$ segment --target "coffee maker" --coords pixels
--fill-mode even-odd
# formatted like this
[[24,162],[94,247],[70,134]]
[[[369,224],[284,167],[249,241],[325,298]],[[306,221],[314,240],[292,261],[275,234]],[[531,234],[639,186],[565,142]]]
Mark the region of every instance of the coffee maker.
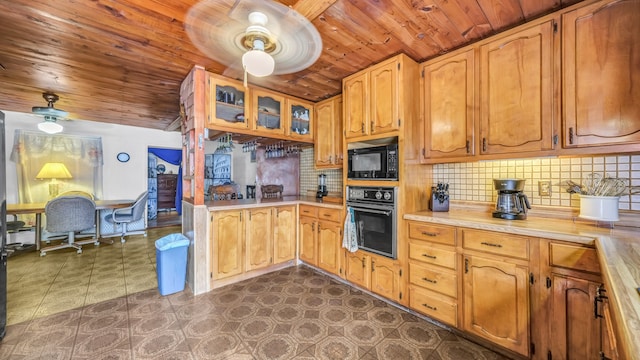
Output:
[[318,177],[318,189],[316,194],[316,198],[321,198],[325,196],[327,196],[328,192],[326,184],[326,175],[324,174],[319,174]]
[[494,186],[498,193],[496,209],[492,214],[494,218],[499,218],[511,220],[517,220],[526,219],[527,213],[527,209],[531,209],[531,207],[527,197],[523,192],[525,181],[524,179],[493,179]]

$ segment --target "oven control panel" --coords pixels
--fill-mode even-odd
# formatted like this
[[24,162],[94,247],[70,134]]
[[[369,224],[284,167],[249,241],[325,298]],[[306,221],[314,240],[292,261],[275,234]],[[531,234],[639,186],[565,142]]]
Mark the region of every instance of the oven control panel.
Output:
[[394,203],[396,195],[397,188],[393,187],[369,187],[349,186],[348,189],[347,200],[350,201],[370,202],[379,203]]

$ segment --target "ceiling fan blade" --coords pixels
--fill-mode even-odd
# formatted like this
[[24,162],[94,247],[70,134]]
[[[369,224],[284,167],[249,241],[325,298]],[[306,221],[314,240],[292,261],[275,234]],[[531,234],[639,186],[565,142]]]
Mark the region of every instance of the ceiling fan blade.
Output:
[[185,28],[191,40],[198,49],[210,58],[230,67],[234,63],[238,61],[247,50],[242,44],[246,29],[251,24],[248,19],[250,12],[259,12],[265,14],[268,20],[265,26],[273,36],[276,44],[275,48],[270,54],[275,62],[274,74],[286,74],[300,71],[312,65],[320,55],[322,48],[322,40],[317,30],[306,18],[291,8],[273,1],[257,0],[205,0],[191,7],[185,20]]

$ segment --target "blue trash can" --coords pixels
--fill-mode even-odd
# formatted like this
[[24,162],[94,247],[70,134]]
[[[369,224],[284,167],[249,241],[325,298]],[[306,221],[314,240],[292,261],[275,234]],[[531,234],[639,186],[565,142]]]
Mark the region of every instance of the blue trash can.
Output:
[[187,253],[190,242],[184,235],[177,233],[168,235],[160,239],[155,242],[156,252],[156,264],[158,287],[161,295],[166,295],[182,291],[184,287],[186,279],[187,257]]

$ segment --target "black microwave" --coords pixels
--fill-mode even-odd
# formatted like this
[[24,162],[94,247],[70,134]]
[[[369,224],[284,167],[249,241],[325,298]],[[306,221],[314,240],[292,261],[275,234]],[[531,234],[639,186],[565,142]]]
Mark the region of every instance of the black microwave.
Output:
[[388,145],[354,149],[348,150],[348,179],[381,180],[398,180],[398,143]]

